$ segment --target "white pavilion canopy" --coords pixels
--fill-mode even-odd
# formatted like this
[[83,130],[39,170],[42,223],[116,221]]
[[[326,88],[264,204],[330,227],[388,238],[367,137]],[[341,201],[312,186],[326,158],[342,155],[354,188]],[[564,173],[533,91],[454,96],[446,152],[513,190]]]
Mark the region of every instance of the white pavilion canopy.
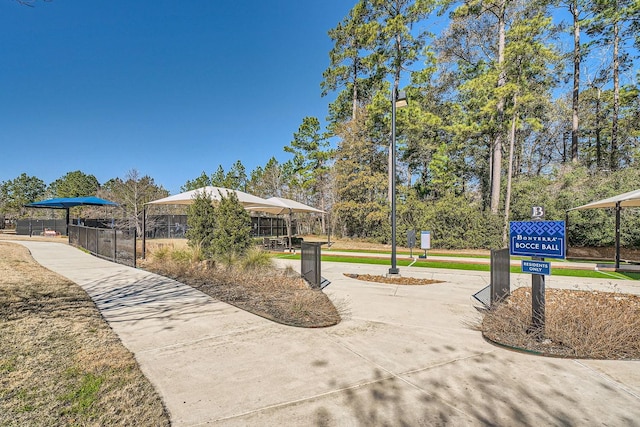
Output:
[[[615,219],[616,223],[615,228],[615,268],[620,269],[620,263],[620,212],[623,207],[640,207],[640,189],[628,192],[597,201],[592,202],[575,208],[569,209],[569,211],[576,210],[582,210],[602,208],[615,208]],[[568,210],[567,212],[567,219],[568,217]]]

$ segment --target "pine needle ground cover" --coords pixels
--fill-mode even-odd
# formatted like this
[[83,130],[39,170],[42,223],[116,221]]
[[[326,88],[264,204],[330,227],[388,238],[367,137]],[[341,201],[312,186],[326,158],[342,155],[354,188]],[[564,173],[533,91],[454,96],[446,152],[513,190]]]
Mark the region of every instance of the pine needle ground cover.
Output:
[[133,356],[122,344],[103,318],[87,294],[77,285],[37,264],[23,246],[0,242],[0,379],[0,426],[93,425],[97,426],[118,425],[170,425],[170,420],[159,396],[140,370]]
[[442,281],[430,279],[423,279],[403,276],[399,277],[389,277],[380,275],[362,274],[357,274],[345,273],[346,277],[352,278],[367,282],[381,283],[385,284],[396,285],[407,285],[414,286],[427,285],[439,283],[442,283]]
[[605,359],[640,359],[640,296],[613,292],[588,291],[560,289],[546,289],[545,308],[545,332],[543,338],[539,339],[527,332],[531,324],[531,288],[517,288],[506,300],[487,312],[478,327],[487,339],[499,344],[551,356],[578,358]]
[[223,263],[209,260],[202,261],[195,252],[185,249],[175,249],[166,246],[162,249],[156,250],[143,265],[145,269],[189,285],[214,298],[273,321],[291,326],[312,328],[333,326],[341,321],[340,313],[344,311],[346,306],[342,303],[338,309],[322,290],[312,289],[294,270],[286,271],[278,270],[272,266],[270,255],[257,250],[244,259],[227,260]]

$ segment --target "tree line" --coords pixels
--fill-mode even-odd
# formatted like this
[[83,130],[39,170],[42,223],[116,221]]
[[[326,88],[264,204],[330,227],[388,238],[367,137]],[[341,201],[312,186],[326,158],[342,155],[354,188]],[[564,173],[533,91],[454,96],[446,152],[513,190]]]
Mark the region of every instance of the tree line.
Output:
[[73,215],[79,217],[107,218],[111,217],[121,219],[120,226],[128,228],[136,228],[139,236],[142,232],[142,216],[144,204],[154,200],[168,196],[169,192],[159,185],[149,175],[141,175],[137,170],[133,169],[126,173],[123,178],[117,177],[100,184],[95,176],[78,170],[69,172],[47,185],[44,181],[37,177],[24,173],[13,179],[0,182],[0,214],[8,219],[16,219],[31,216],[43,216],[47,217],[64,215],[62,213],[52,214],[49,209],[31,209],[24,206],[29,203],[51,198],[68,198],[90,196],[96,196],[118,203],[116,210],[105,214],[101,208],[91,207],[79,207],[73,208]]
[[[405,91],[409,105],[397,110],[396,128],[397,148],[398,241],[402,244],[406,229],[432,230],[434,244],[443,247],[500,247],[505,244],[508,221],[528,219],[531,205],[545,205],[549,219],[564,219],[567,209],[598,199],[640,188],[640,98],[638,88],[639,2],[631,0],[560,1],[476,0],[461,2],[426,0],[360,0],[328,34],[334,45],[329,53],[329,65],[323,74],[319,96],[332,96],[324,126],[317,117],[305,117],[284,149],[291,159],[280,163],[275,156],[249,173],[239,159],[227,172],[222,166],[185,182],[182,191],[212,185],[243,190],[263,197],[278,196],[293,198],[330,212],[320,223],[308,222],[307,228],[326,233],[329,227],[343,237],[365,238],[387,243],[390,239],[390,190],[391,91]],[[569,239],[575,245],[609,245],[614,240],[610,214],[605,210],[570,214]],[[623,243],[639,246],[637,209],[624,212]],[[2,208],[12,204],[5,199],[7,183],[1,183]]]
[[[547,211],[564,220],[566,210],[596,199],[639,188],[638,165],[640,158],[640,100],[637,81],[640,3],[636,1],[570,1],[472,0],[461,2],[419,0],[360,0],[329,34],[334,43],[329,66],[323,75],[322,94],[334,93],[337,99],[329,105],[327,131],[319,137],[336,139],[328,190],[337,231],[345,235],[389,241],[389,148],[391,128],[390,105],[392,91],[405,91],[410,105],[398,110],[396,132],[399,148],[395,191],[399,194],[399,228],[436,229],[436,242],[443,246],[499,247],[506,244],[509,220],[528,219],[531,205],[546,199]],[[608,212],[590,213],[603,221],[583,222],[578,213],[570,226],[570,238],[577,244],[610,244],[614,232],[588,231],[594,227],[609,227]],[[629,225],[637,213],[631,210],[626,213]],[[627,234],[626,241],[638,245],[640,241]]]

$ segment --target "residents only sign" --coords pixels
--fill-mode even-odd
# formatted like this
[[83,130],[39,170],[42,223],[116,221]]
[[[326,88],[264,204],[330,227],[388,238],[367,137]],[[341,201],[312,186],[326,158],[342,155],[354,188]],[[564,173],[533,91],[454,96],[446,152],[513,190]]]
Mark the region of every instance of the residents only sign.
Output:
[[565,221],[512,221],[510,224],[510,255],[527,256],[549,258],[565,258]]
[[522,273],[526,273],[544,275],[551,275],[551,262],[528,260],[521,260]]

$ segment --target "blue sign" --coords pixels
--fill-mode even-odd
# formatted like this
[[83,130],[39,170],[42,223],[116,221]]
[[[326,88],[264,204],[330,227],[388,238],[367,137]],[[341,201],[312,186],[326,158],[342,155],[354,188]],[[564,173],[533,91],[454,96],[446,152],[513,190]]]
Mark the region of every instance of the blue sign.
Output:
[[510,224],[510,255],[556,258],[565,259],[565,221],[512,221]]
[[543,275],[551,275],[551,264],[550,262],[530,260],[522,260],[522,272],[527,273]]

